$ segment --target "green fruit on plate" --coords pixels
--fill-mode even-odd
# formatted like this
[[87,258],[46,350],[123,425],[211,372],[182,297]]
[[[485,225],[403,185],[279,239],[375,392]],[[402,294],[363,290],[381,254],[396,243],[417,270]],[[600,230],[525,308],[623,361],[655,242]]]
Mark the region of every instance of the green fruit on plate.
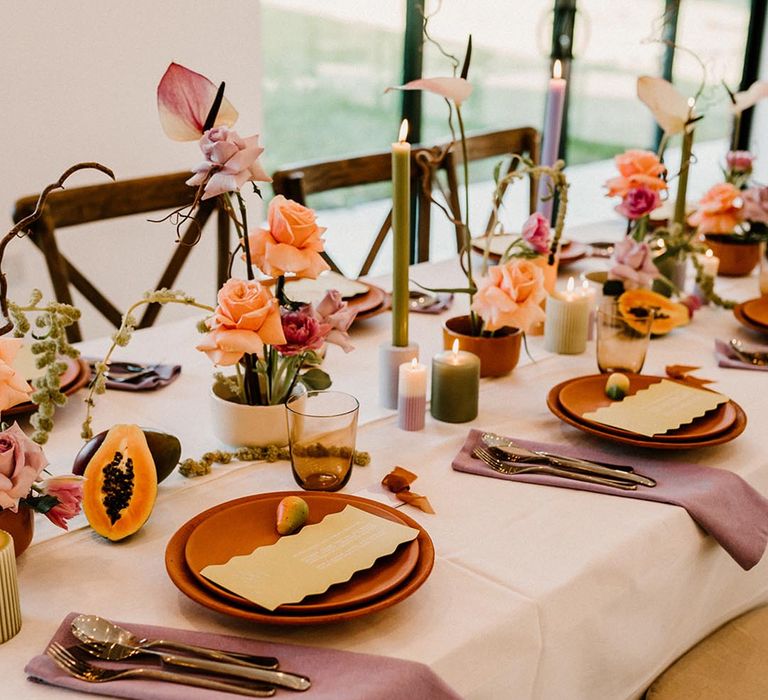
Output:
[[630,384],[629,379],[626,375],[619,373],[612,373],[607,380],[605,390],[606,395],[613,400],[621,400],[627,395],[630,389]]
[[280,535],[289,535],[299,530],[306,523],[309,512],[308,504],[302,498],[295,496],[289,496],[282,499],[278,505],[277,510],[277,530]]
[[[141,428],[146,439],[147,445],[154,461],[157,474],[157,483],[161,482],[171,474],[179,462],[181,455],[181,444],[178,438],[172,435],[148,428]],[[83,446],[75,458],[72,473],[82,476],[86,467],[106,438],[108,431],[104,431],[96,435]]]

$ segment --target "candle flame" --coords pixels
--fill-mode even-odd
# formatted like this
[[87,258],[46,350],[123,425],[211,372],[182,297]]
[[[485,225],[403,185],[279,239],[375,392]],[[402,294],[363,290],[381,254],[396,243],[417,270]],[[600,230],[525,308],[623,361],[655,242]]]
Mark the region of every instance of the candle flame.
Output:
[[566,290],[568,294],[572,294],[574,290],[575,286],[575,282],[574,277],[570,276],[568,280],[566,287]]
[[459,350],[459,340],[458,338],[454,340],[452,347],[452,352],[456,355],[458,354]]
[[553,79],[562,79],[562,65],[560,59],[556,59],[554,63],[553,68]]
[[709,258],[712,258],[714,255],[713,251],[711,249],[707,249],[705,252],[705,256]]
[[692,110],[695,105],[696,100],[695,99],[694,97],[689,97],[687,101],[687,103],[690,109]]
[[418,364],[418,362],[417,358],[412,358],[411,364],[411,368],[414,369],[416,369]]
[[407,119],[403,119],[402,123],[401,123],[398,137],[398,141],[402,143],[406,141],[408,133],[409,127]]
[[585,278],[582,282],[582,290],[586,292],[587,291],[589,290],[589,281],[586,279]]

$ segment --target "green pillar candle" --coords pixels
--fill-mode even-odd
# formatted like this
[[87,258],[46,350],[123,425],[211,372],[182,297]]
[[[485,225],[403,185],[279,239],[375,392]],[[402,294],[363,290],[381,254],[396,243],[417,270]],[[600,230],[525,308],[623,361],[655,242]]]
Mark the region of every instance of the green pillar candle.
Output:
[[458,351],[458,339],[454,344],[452,350],[440,353],[433,358],[432,367],[431,400],[430,410],[433,417],[441,421],[453,423],[461,423],[471,421],[477,416],[478,407],[480,369],[480,359],[474,354],[464,351]]
[[392,196],[393,264],[392,313],[392,346],[403,347],[408,345],[409,287],[408,276],[410,257],[410,162],[411,146],[406,140],[408,125],[407,120],[403,120],[400,130],[398,142],[392,144]]

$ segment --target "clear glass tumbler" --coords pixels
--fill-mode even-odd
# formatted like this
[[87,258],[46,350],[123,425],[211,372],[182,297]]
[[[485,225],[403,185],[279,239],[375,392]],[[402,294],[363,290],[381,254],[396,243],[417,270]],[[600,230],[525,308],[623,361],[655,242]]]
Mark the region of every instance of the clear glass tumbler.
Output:
[[292,470],[296,481],[304,490],[333,491],[341,489],[350,478],[355,445],[359,403],[355,397],[342,392],[332,391],[312,391],[305,394],[293,397],[286,405]]
[[617,309],[606,311],[601,309],[597,315],[597,363],[601,373],[624,372],[639,373],[643,366],[648,348],[653,317],[652,313],[645,317],[632,316],[628,319],[621,315]]

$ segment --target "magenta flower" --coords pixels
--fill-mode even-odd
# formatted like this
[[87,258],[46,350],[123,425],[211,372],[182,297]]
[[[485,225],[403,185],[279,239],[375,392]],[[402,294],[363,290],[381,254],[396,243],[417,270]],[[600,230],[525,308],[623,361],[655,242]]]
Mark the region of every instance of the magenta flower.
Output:
[[82,493],[84,478],[76,475],[63,475],[49,478],[43,482],[41,491],[42,495],[54,496],[59,501],[56,505],[45,513],[46,517],[55,525],[68,531],[67,521],[81,513]]
[[753,170],[753,163],[755,159],[751,152],[742,150],[737,150],[735,151],[729,151],[726,156],[726,163],[728,171],[748,174]]
[[258,135],[242,138],[234,131],[225,126],[221,126],[206,131],[198,143],[206,159],[192,170],[196,174],[187,181],[187,185],[198,186],[205,182],[203,200],[225,193],[239,190],[244,183],[250,181],[272,182],[257,159],[264,149],[258,145]]
[[747,221],[764,224],[768,225],[768,187],[753,187],[743,191],[741,194],[743,204],[742,209],[742,216]]
[[608,278],[622,280],[626,289],[649,287],[653,279],[659,276],[659,272],[653,261],[649,245],[645,242],[638,242],[630,238],[626,238],[615,245],[613,259],[613,267],[609,270]]
[[277,350],[284,356],[296,355],[309,350],[317,350],[323,345],[325,338],[331,329],[329,324],[320,322],[313,314],[311,305],[306,305],[296,311],[281,312],[281,318],[283,330],[287,344],[275,346]]
[[349,340],[348,330],[357,315],[357,311],[349,308],[348,304],[342,300],[341,295],[337,290],[329,290],[323,299],[314,310],[315,318],[323,325],[328,325],[330,329],[325,337],[326,342],[338,345],[346,352],[350,352],[354,347]]
[[529,217],[522,229],[522,237],[529,245],[533,250],[542,255],[548,253],[550,242],[550,224],[547,218],[543,214],[536,212]]
[[658,192],[644,186],[642,186],[629,190],[615,210],[621,214],[631,220],[636,220],[648,214],[659,206],[661,200]]

